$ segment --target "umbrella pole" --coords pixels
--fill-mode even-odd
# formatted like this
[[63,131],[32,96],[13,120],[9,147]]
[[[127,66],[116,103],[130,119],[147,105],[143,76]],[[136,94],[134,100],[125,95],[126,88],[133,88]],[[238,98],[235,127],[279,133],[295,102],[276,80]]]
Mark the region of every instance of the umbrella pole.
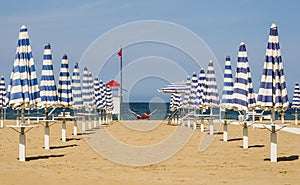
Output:
[[96,115],[97,111],[95,107],[94,112],[94,128],[98,127],[97,126],[97,120],[96,122],[97,118],[97,113]]
[[88,120],[88,130],[91,130],[92,129],[91,120],[91,110],[89,106],[88,111],[89,109],[88,113],[89,111]]
[[82,134],[86,133],[85,132],[86,124],[85,126],[86,121],[85,117],[87,116],[83,115],[81,123],[81,127],[82,125],[81,130]]
[[204,132],[204,120],[203,111],[201,108],[200,112],[201,116],[200,120],[201,118],[200,131],[203,132]]
[[2,109],[1,112],[2,110],[1,115],[2,115],[1,118],[1,122],[0,127],[3,128],[4,126],[3,122],[4,124],[4,109],[2,107]]
[[103,125],[102,124],[102,110],[100,109],[98,113],[98,118],[99,126]]
[[210,135],[214,135],[214,131],[213,128],[214,130],[213,125],[213,116],[212,107],[210,107],[210,118],[209,123],[210,131]]
[[28,110],[28,119],[27,117],[28,121],[28,125],[30,125],[30,107]]
[[248,148],[248,128],[246,120],[246,111],[244,111],[243,126],[243,148]]
[[74,120],[73,131],[73,135],[76,136],[77,136],[77,122],[76,111],[74,108]]
[[197,124],[196,113],[197,109],[196,108],[192,109],[194,110],[194,122],[193,129],[196,130]]
[[298,125],[298,120],[297,107],[295,110],[295,125]]
[[[44,149],[49,150],[50,148],[50,129],[49,122],[47,121],[45,122],[44,135]],[[45,110],[45,119],[48,120],[48,107],[46,107]]]
[[225,107],[224,114],[224,128],[223,137],[223,141],[226,142],[228,141],[228,132],[226,131],[228,131],[227,116],[227,111]]
[[271,143],[270,147],[271,152],[270,156],[271,162],[277,162],[277,135],[275,127],[275,112],[273,108],[272,111],[272,116],[271,131],[271,140],[270,138]]
[[62,129],[62,141],[65,142],[66,142],[66,125],[65,114],[65,110],[66,110],[64,106],[63,110],[63,114]]
[[188,110],[188,114],[187,112],[188,118],[187,116],[188,120],[188,128],[192,127],[191,126],[190,120],[190,116],[191,110],[189,106]]
[[[19,161],[25,161],[26,151],[26,142],[25,131],[25,127],[21,127],[21,130],[19,138]],[[24,108],[22,108],[21,113],[21,126],[25,126],[24,113]]]

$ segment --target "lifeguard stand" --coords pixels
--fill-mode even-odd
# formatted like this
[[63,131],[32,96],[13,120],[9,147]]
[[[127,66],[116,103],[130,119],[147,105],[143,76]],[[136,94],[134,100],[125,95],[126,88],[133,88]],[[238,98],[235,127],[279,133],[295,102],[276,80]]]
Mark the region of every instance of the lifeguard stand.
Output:
[[112,113],[116,115],[117,115],[119,121],[121,118],[121,98],[120,93],[121,95],[120,91],[121,93],[120,83],[117,82],[113,80],[112,80],[107,83],[106,82],[106,86],[110,87],[112,92],[113,100],[113,105],[114,107]]

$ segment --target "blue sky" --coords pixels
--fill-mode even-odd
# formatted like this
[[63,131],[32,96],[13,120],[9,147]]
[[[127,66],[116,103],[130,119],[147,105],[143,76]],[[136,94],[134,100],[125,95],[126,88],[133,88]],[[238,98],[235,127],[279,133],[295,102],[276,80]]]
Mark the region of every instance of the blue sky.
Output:
[[[79,1],[67,0],[58,0],[44,1],[28,0],[20,6],[16,6],[20,2],[14,1],[1,1],[0,22],[1,26],[0,35],[1,42],[0,49],[0,60],[1,74],[5,76],[7,84],[12,67],[16,47],[18,32],[23,23],[29,28],[30,39],[37,70],[40,75],[44,42],[48,42],[52,44],[53,61],[56,75],[58,74],[62,55],[67,52],[72,72],[75,62],[79,62],[86,49],[101,35],[118,26],[132,22],[147,20],[159,20],[171,22],[185,27],[195,33],[207,44],[214,54],[219,65],[223,70],[225,56],[229,54],[232,60],[234,73],[239,42],[246,42],[250,67],[252,74],[255,91],[257,92],[261,75],[270,25],[274,22],[278,27],[284,67],[290,101],[292,97],[294,85],[300,78],[298,71],[299,34],[300,26],[298,20],[300,16],[298,1],[243,0],[193,1],[162,0],[144,1],[137,0],[127,1],[110,1],[83,0]],[[157,56],[161,55],[165,58],[170,58],[181,65],[185,65],[182,61],[189,60],[186,56],[175,49],[167,47],[160,49],[162,45],[148,44],[127,47],[131,52],[124,51],[124,66],[137,59],[148,56],[151,48],[151,56]],[[142,79],[130,89],[129,101],[149,101],[155,97],[159,97],[166,101],[168,96],[157,93],[157,89],[168,81],[154,77]],[[106,82],[115,77],[118,72],[117,56],[113,56],[106,64],[107,72],[97,75]],[[185,69],[190,76],[194,72],[200,71],[188,62]],[[223,84],[218,84],[220,88]]]

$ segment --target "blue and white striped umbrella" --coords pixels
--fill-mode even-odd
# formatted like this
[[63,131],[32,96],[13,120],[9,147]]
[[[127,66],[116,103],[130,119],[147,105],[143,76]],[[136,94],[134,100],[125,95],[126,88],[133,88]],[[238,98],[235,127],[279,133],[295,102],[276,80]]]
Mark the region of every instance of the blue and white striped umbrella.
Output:
[[250,69],[248,61],[246,48],[245,43],[241,42],[241,43],[239,47],[238,57],[237,68],[235,78],[234,87],[233,92],[232,105],[235,110],[243,111],[247,111],[250,109],[254,109],[256,101],[255,97],[255,93],[254,93],[252,81]]
[[93,97],[94,101],[94,105],[96,109],[98,109],[100,102],[101,95],[100,88],[100,84],[98,79],[97,76],[94,80],[93,85],[94,95],[94,99]]
[[175,93],[185,93],[186,87],[186,82],[182,81],[180,82],[171,83],[167,85],[162,88],[161,88],[157,90],[161,93],[166,93],[170,94]]
[[218,92],[216,79],[215,74],[215,72],[212,60],[209,61],[207,72],[206,75],[206,90],[205,94],[204,105],[210,107],[218,106],[219,104],[219,97]]
[[290,106],[294,109],[300,109],[300,90],[298,82],[297,81],[295,85],[294,92],[292,102],[292,106]]
[[7,98],[9,101],[9,106],[13,108],[21,108],[21,109],[34,107],[36,105],[41,101],[40,96],[37,77],[31,48],[29,38],[27,27],[24,25],[22,25],[19,34],[17,46],[16,53],[14,61],[13,68],[10,78],[10,82],[8,86],[7,93]]
[[106,87],[102,80],[100,80],[99,83],[100,90],[100,94],[99,103],[97,109],[105,109],[106,103]]
[[67,55],[65,54],[62,59],[59,78],[58,92],[58,96],[59,104],[65,108],[70,107],[73,105],[73,100],[72,93],[71,80],[69,70],[69,65]]
[[79,109],[83,107],[82,93],[81,86],[81,79],[79,70],[79,66],[77,62],[74,67],[72,78],[72,84],[71,82],[72,88],[73,103],[73,107],[76,109]]
[[197,95],[198,81],[198,77],[196,73],[194,71],[191,81],[191,92],[189,100],[189,105],[193,108],[198,108],[198,99]]
[[82,87],[82,91],[83,105],[86,107],[91,107],[92,103],[92,99],[93,99],[91,92],[90,86],[90,82],[89,73],[86,67],[84,69],[83,76]]
[[96,103],[94,93],[94,84],[92,74],[91,72],[88,72],[88,77],[89,87],[90,93],[92,98],[91,107],[95,107],[96,106],[95,103]]
[[198,104],[198,108],[201,109],[203,108],[203,103],[205,98],[206,86],[206,76],[205,71],[202,67],[200,70],[198,81],[197,94]]
[[3,109],[7,108],[6,89],[4,76],[1,76],[0,85],[0,108]]
[[285,110],[288,109],[289,104],[286,86],[284,72],[279,43],[278,32],[276,24],[272,24],[270,30],[267,49],[266,50],[266,54],[264,66],[257,100],[257,104],[260,108],[265,109]]
[[58,100],[56,84],[54,76],[52,58],[51,47],[49,43],[46,43],[44,47],[43,64],[41,77],[40,86],[40,90],[41,102],[40,106],[48,108],[54,106],[58,104]]
[[114,107],[113,102],[112,96],[111,89],[110,87],[106,86],[106,105],[105,107],[108,112],[112,111]]
[[233,87],[234,87],[232,71],[231,64],[230,56],[227,56],[225,61],[224,78],[223,91],[222,96],[222,100],[221,104],[222,108],[229,109],[233,108],[232,107],[232,103]]
[[191,81],[189,76],[188,75],[186,82],[186,86],[184,95],[183,99],[183,103],[182,107],[184,108],[188,108],[190,107],[189,102],[190,104],[189,98],[190,100],[191,88]]

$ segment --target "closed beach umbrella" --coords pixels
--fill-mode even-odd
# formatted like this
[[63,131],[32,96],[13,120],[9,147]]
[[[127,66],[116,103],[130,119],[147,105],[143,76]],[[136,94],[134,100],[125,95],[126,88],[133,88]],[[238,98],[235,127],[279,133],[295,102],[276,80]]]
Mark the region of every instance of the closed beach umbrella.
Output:
[[69,65],[67,55],[65,54],[62,59],[59,77],[58,94],[59,105],[63,107],[63,114],[62,133],[62,141],[65,142],[66,142],[66,129],[65,116],[65,112],[66,108],[71,108],[73,104],[72,92],[71,81],[69,70]]
[[299,109],[300,107],[300,90],[298,82],[297,81],[295,85],[294,92],[292,102],[292,106],[291,106],[294,110],[295,108],[295,122],[296,126],[298,124],[298,120],[297,117],[298,119],[297,109]]
[[78,63],[76,63],[73,70],[72,81],[71,85],[72,87],[73,104],[73,108],[76,110],[81,109],[83,106],[82,94],[81,83],[81,78],[80,76],[79,67]]
[[[206,76],[204,68],[201,68],[199,73],[198,86],[197,90],[198,102],[199,107],[201,114],[204,112],[205,108],[204,103],[205,99],[206,87]],[[201,132],[204,132],[204,117],[205,116],[201,115],[201,121],[200,128]]]
[[215,74],[215,72],[212,60],[209,61],[207,72],[206,75],[206,88],[205,99],[204,104],[209,107],[211,108],[219,105],[219,97],[218,92],[216,79]]
[[231,109],[232,107],[232,103],[233,85],[234,87],[233,79],[231,63],[230,56],[227,56],[225,61],[224,78],[223,91],[222,96],[221,107],[225,109]]
[[266,52],[266,55],[263,69],[263,73],[261,79],[260,86],[258,94],[257,103],[258,106],[263,109],[267,109],[272,111],[272,122],[271,143],[271,162],[277,162],[277,142],[275,126],[275,111],[284,111],[288,109],[289,104],[284,74],[283,65],[279,43],[278,30],[276,25],[272,23],[270,30]]
[[[79,66],[78,63],[76,63],[73,70],[71,85],[72,89],[73,105],[75,119],[74,122],[74,127],[73,129],[74,133],[72,134],[77,135],[77,111],[83,107],[82,93],[81,86],[81,79],[79,70]],[[85,127],[84,123],[82,123],[82,127]],[[83,132],[84,128],[82,131]]]
[[[58,104],[58,100],[56,84],[54,76],[53,67],[52,57],[51,46],[48,42],[44,47],[43,64],[41,77],[40,86],[40,91],[41,101],[40,106],[45,108],[45,119],[48,120],[48,108],[50,108],[57,105]],[[44,148],[46,149],[50,149],[50,129],[48,121],[46,121],[44,131]]]
[[3,76],[1,76],[0,85],[0,107],[2,110],[2,117],[0,125],[1,129],[4,125],[3,125],[4,123],[4,112],[7,107],[6,95],[6,91],[5,80]]
[[94,114],[95,112],[94,127],[98,126],[96,124],[97,113],[96,115],[100,102],[101,94],[100,90],[100,86],[98,78],[96,77],[94,80],[93,85],[94,99],[93,97],[94,101]]
[[185,90],[183,98],[183,108],[189,108],[190,106],[189,104],[190,100],[189,102],[191,91],[191,80],[189,76],[188,75],[186,82]]
[[90,82],[89,73],[86,67],[85,66],[83,73],[82,89],[82,93],[83,103],[84,107],[90,107],[92,104],[92,98]]
[[227,127],[228,127],[227,122],[227,109],[232,109],[232,103],[233,85],[234,87],[233,78],[231,64],[230,56],[227,56],[225,60],[224,78],[223,91],[222,96],[221,107],[225,109],[224,112],[224,128],[223,137],[223,141],[227,142],[227,135],[228,137],[227,130],[228,130]]
[[104,110],[103,109],[105,108],[106,102],[106,94],[105,96],[106,92],[106,88],[102,80],[100,80],[99,83],[100,94],[99,101],[97,108],[100,109]]
[[7,96],[6,96],[9,101],[8,105],[14,109],[21,108],[21,127],[19,149],[19,161],[25,161],[25,130],[24,123],[25,125],[24,114],[24,110],[25,108],[29,109],[37,105],[41,101],[40,96],[37,77],[31,48],[29,38],[27,27],[22,24],[19,34],[17,47],[14,61],[13,68],[10,78],[10,80],[7,91]]
[[237,111],[241,111],[244,113],[244,117],[243,122],[244,122],[243,131],[243,148],[248,148],[248,126],[246,122],[246,114],[250,109],[254,109],[256,101],[254,92],[253,87],[251,75],[247,54],[246,47],[245,43],[241,42],[239,48],[235,78],[233,93],[232,105],[235,110]]
[[196,73],[194,72],[192,76],[191,83],[191,91],[189,101],[190,106],[195,109],[198,107],[197,89],[198,87],[198,77]]
[[197,103],[199,109],[202,109],[203,107],[203,101],[205,97],[204,98],[204,94],[206,90],[205,85],[206,87],[206,76],[205,71],[202,67],[200,70],[198,81],[197,94],[198,105]]
[[213,135],[213,117],[212,108],[218,106],[219,104],[219,97],[218,92],[216,79],[215,74],[215,72],[212,60],[209,61],[207,72],[206,75],[206,89],[205,94],[204,105],[210,108],[210,119],[209,123],[210,127],[210,135]]
[[106,100],[106,104],[105,109],[106,107],[106,111],[110,116],[110,121],[112,121],[112,112],[114,107],[113,105],[113,101],[112,97],[111,88],[107,86],[106,87],[106,98],[105,96]]

